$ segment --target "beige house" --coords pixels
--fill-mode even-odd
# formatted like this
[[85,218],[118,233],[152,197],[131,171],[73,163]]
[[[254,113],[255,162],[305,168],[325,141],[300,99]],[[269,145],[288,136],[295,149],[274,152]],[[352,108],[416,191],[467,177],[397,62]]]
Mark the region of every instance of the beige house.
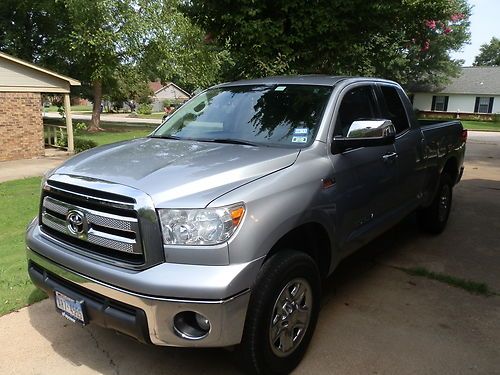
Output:
[[190,97],[189,93],[178,86],[172,82],[169,82],[164,85],[157,81],[155,82],[150,82],[149,85],[154,94],[152,98],[153,112],[160,112],[164,110],[163,102],[168,99],[169,100],[173,100],[181,102],[188,100]]
[[66,115],[66,127],[68,135],[68,151],[73,152],[73,137],[69,94],[71,86],[81,85],[78,81],[32,64],[4,53],[0,53],[0,137],[2,144],[0,151],[0,161],[37,157],[44,155],[44,131],[42,117],[41,93],[53,93],[64,94],[64,103]]
[[446,112],[458,115],[467,114],[491,114],[500,113],[500,67],[463,67],[460,75],[452,80],[448,85],[437,92],[413,92],[413,104],[414,108],[425,112],[429,111],[436,112]]

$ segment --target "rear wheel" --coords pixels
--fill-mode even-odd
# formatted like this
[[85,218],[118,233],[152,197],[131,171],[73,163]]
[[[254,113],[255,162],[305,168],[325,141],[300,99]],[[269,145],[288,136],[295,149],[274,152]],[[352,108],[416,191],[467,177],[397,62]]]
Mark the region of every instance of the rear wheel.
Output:
[[417,211],[417,217],[419,225],[422,229],[430,233],[437,234],[441,233],[446,226],[451,208],[453,193],[452,195],[453,184],[451,176],[445,173],[441,175],[437,192],[432,204],[428,207]]
[[287,374],[296,367],[304,355],[313,333],[319,312],[320,292],[320,282],[319,271],[315,262],[306,254],[291,250],[283,250],[272,256],[263,266],[251,296],[240,352],[245,370],[250,373],[257,374]]

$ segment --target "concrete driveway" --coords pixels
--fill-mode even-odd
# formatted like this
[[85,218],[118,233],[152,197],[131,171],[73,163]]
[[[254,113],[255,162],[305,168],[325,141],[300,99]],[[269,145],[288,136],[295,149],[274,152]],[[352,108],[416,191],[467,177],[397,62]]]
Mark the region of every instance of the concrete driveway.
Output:
[[[500,296],[486,297],[472,294],[436,281],[408,275],[395,267],[423,266],[433,271],[486,283],[496,292],[500,291],[500,134],[471,132],[468,143],[466,171],[462,181],[455,190],[453,210],[447,230],[437,238],[422,234],[415,228],[415,217],[410,217],[398,226],[343,262],[333,277],[325,285],[323,306],[315,335],[305,358],[294,373],[304,374],[500,374]],[[0,318],[0,373],[5,374],[230,374],[239,373],[232,352],[220,349],[198,350],[152,347],[143,345],[98,327],[77,327],[56,314],[52,302],[47,300]]]

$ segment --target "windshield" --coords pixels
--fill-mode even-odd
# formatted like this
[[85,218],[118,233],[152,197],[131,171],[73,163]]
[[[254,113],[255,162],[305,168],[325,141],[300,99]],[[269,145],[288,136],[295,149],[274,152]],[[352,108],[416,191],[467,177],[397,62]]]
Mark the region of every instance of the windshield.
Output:
[[322,116],[331,93],[333,87],[306,85],[274,85],[270,86],[240,86],[210,89],[191,100],[175,112],[151,137],[156,137],[230,143],[285,147],[304,147],[311,144],[318,129]]

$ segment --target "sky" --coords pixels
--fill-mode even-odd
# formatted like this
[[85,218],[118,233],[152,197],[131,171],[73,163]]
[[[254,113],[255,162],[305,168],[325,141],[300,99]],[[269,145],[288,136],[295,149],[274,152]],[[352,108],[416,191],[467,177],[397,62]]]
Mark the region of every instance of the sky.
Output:
[[472,11],[472,15],[470,19],[471,44],[465,45],[463,46],[461,51],[451,54],[452,58],[465,60],[464,66],[471,66],[479,52],[481,45],[489,42],[492,37],[500,38],[500,0],[467,0],[473,6]]

